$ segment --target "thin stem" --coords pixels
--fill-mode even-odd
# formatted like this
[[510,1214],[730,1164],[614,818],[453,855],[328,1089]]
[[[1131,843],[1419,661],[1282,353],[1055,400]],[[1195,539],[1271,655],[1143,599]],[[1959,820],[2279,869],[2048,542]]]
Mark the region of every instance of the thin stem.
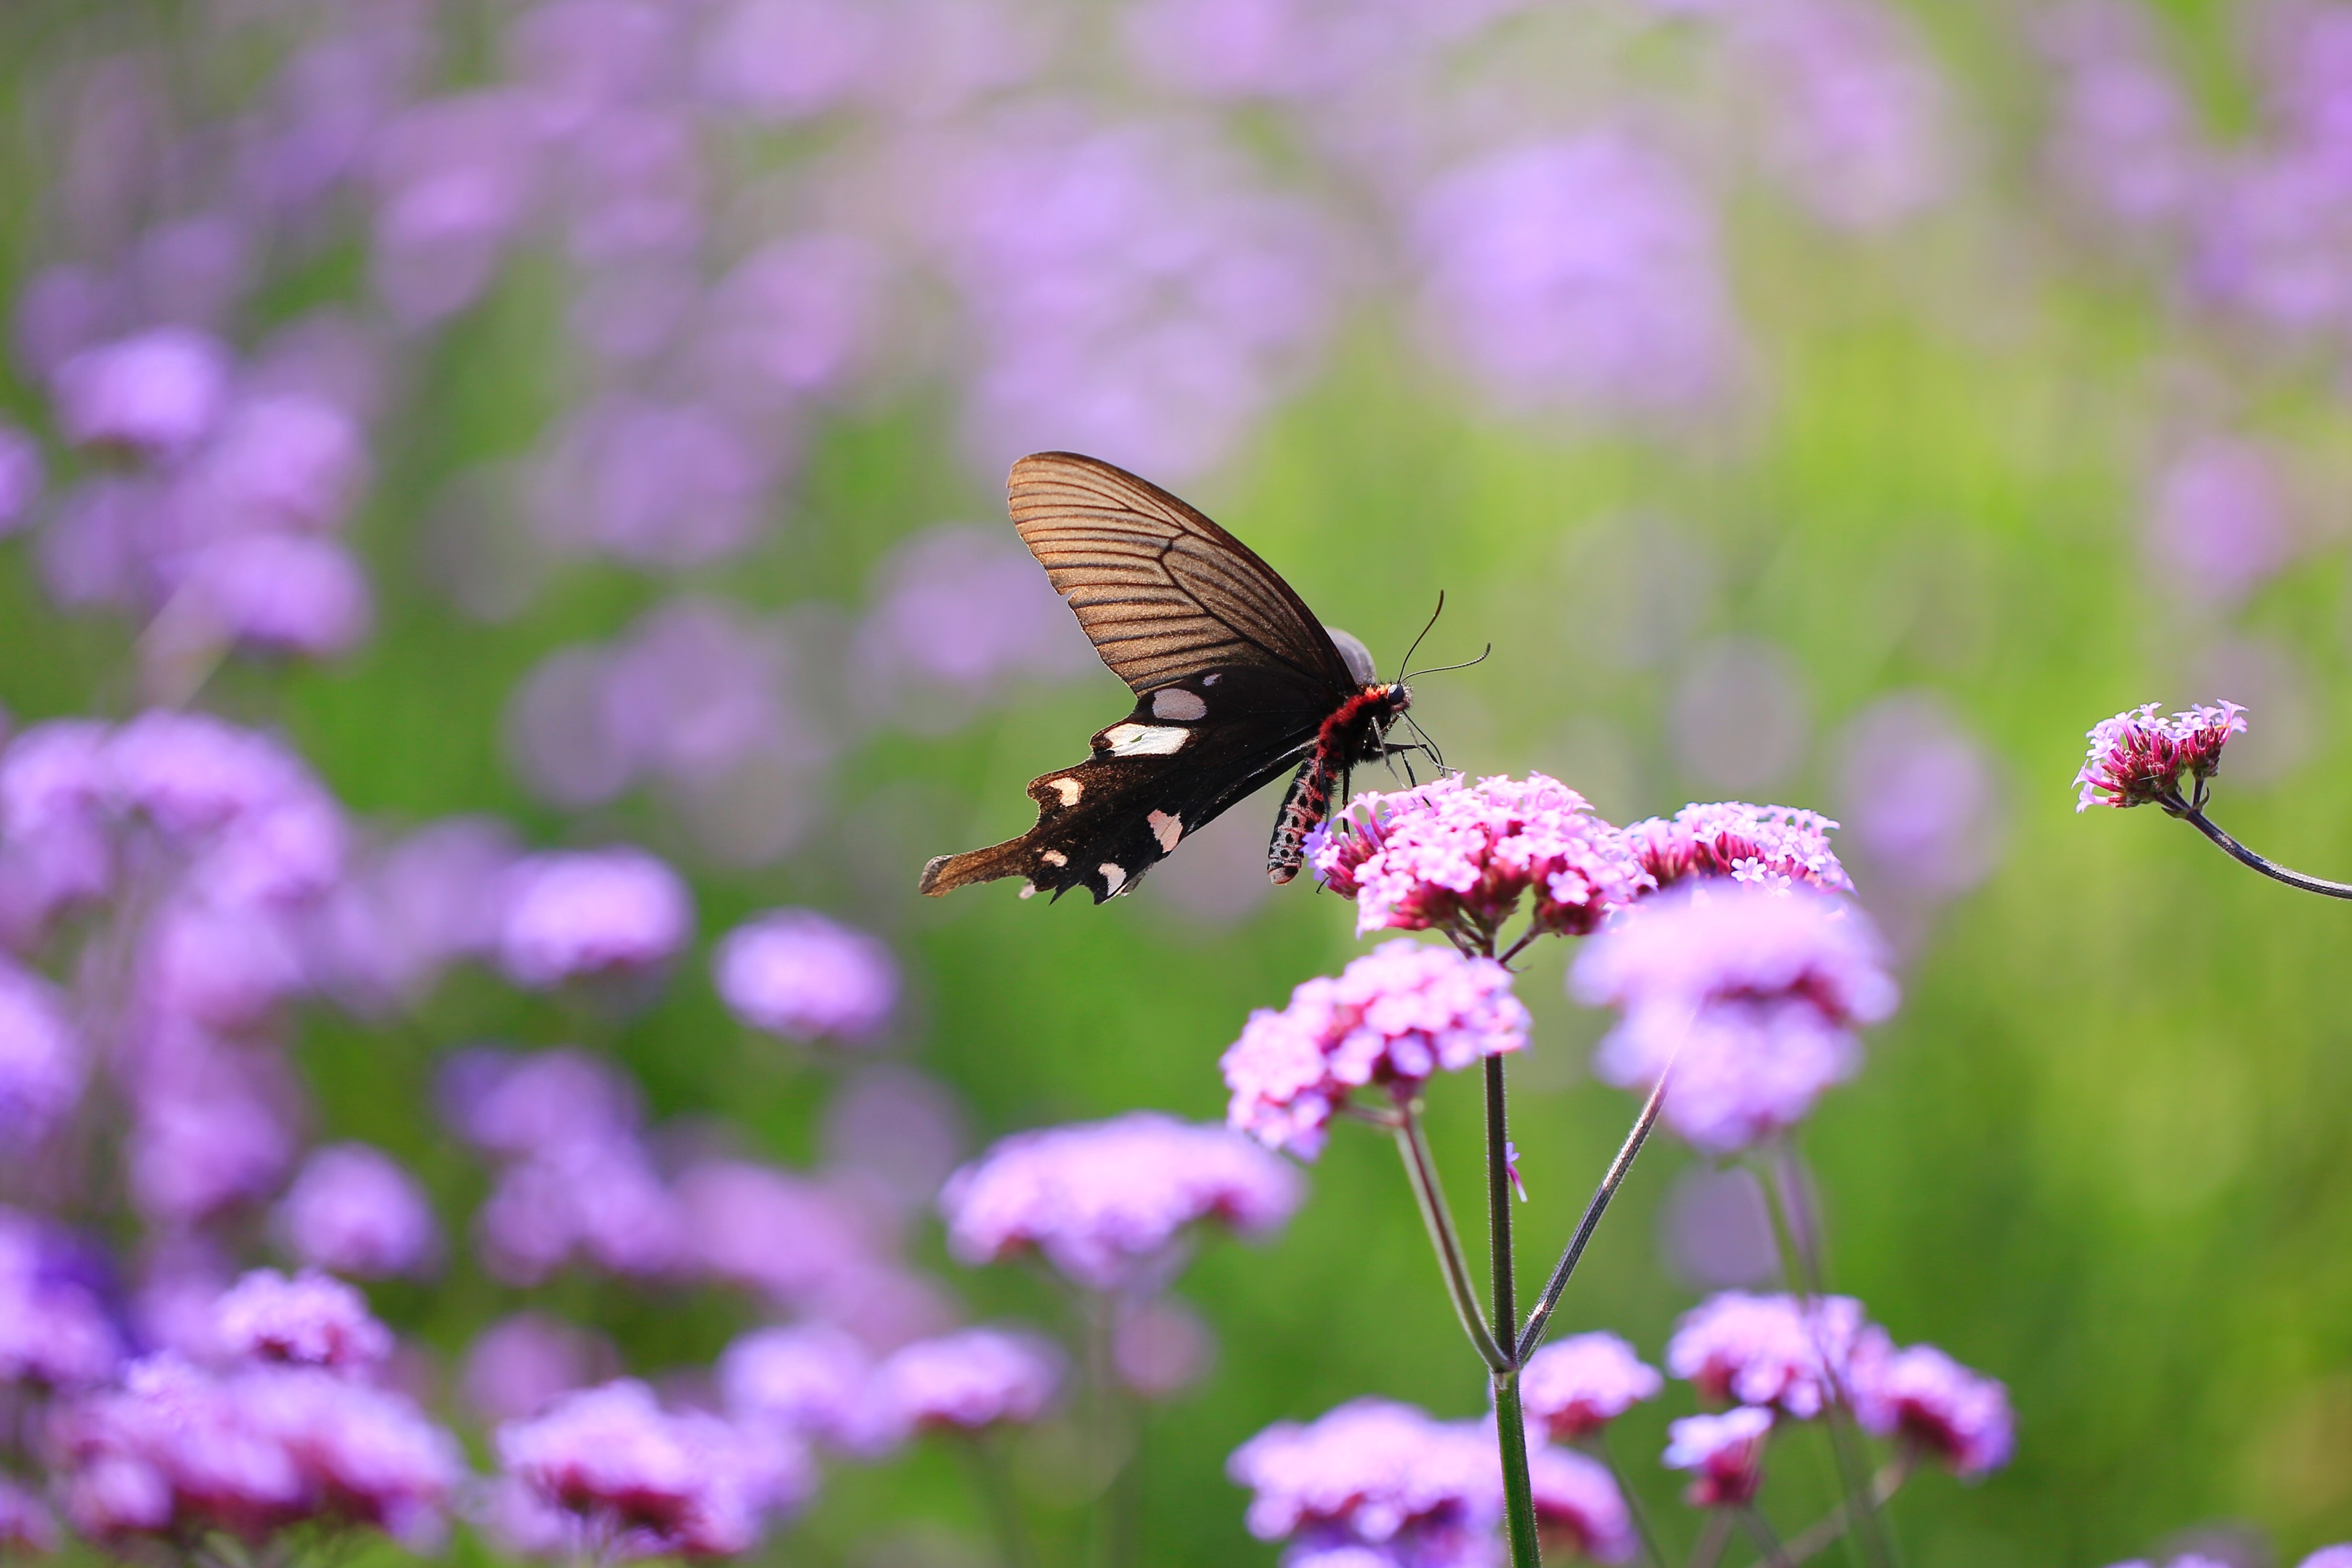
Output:
[[1438,1259],[1450,1298],[1467,1337],[1491,1372],[1507,1372],[1513,1365],[1485,1324],[1460,1244],[1415,1109],[1403,1105],[1394,1130],[1399,1150]]
[[[1817,1335],[1820,1323],[1819,1303],[1825,1293],[1820,1249],[1820,1224],[1811,1204],[1803,1174],[1792,1147],[1784,1137],[1773,1145],[1773,1158],[1766,1188],[1786,1263]],[[1817,1353],[1829,1385],[1830,1397],[1823,1421],[1843,1496],[1861,1503],[1854,1537],[1871,1568],[1893,1568],[1896,1556],[1872,1495],[1856,1447],[1844,1368],[1827,1345],[1817,1343]]]
[[1624,1500],[1641,1548],[1643,1561],[1654,1568],[1664,1568],[1665,1558],[1655,1536],[1645,1509],[1615,1458],[1609,1443],[1608,1431],[1605,1427],[1579,1446],[1606,1467]]
[[[1805,1562],[1843,1535],[1851,1521],[1851,1501],[1842,1500],[1822,1519],[1792,1538],[1785,1545],[1785,1557],[1790,1566]],[[1895,1497],[1914,1472],[1916,1461],[1916,1451],[1906,1448],[1879,1470],[1872,1482],[1870,1500],[1874,1507],[1883,1508]]]
[[1789,1562],[1780,1542],[1760,1511],[1751,1503],[1739,1510],[1741,1521],[1769,1568],[1790,1568]]
[[[1505,1059],[1496,1054],[1484,1060],[1493,1343],[1510,1347],[1517,1317],[1511,1218],[1511,1188]],[[1507,1509],[1506,1516],[1514,1568],[1538,1568],[1540,1557],[1516,1365],[1493,1372],[1498,1444]]]
[[1721,1508],[1709,1511],[1689,1562],[1689,1568],[1716,1568],[1727,1543],[1734,1521],[1728,1511]]
[[1675,1063],[1670,1058],[1584,1212],[1577,1228],[1550,1275],[1538,1303],[1517,1339],[1514,1351],[1522,1364],[1540,1344],[1549,1321],[1610,1202],[1629,1173],[1661,1112]]
[[1505,951],[1499,956],[1496,960],[1507,967],[1510,962],[1544,933],[1541,925],[1532,925]]
[[2209,820],[2199,808],[2189,807],[2175,811],[2237,861],[2253,870],[2300,890],[2335,898],[2352,899],[2352,883],[2335,882],[2310,876],[2280,865],[2242,844]]

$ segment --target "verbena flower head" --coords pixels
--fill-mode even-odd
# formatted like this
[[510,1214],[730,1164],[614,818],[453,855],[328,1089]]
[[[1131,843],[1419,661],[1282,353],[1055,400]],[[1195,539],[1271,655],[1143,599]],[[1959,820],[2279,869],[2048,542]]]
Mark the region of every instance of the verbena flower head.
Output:
[[103,1259],[58,1225],[0,1207],[0,1383],[27,1383],[58,1390],[99,1385],[112,1376],[125,1354],[121,1332],[105,1288],[109,1280]]
[[13,1482],[0,1479],[0,1549],[14,1554],[46,1555],[57,1553],[62,1543],[56,1521],[47,1505],[35,1493]]
[[896,1350],[879,1367],[876,1384],[883,1407],[908,1428],[976,1430],[1003,1424],[1024,1424],[1035,1420],[1050,1405],[1062,1382],[1064,1358],[1050,1343],[1029,1333],[975,1327],[917,1342]]
[[2008,1462],[2014,1445],[2014,1419],[2005,1387],[1998,1381],[1969,1370],[1936,1347],[1924,1344],[1894,1350],[1867,1338],[1853,1357],[1850,1380],[1856,1417],[1864,1429],[1883,1437],[1897,1437],[1937,1458],[1963,1478],[1979,1477]]
[[1852,892],[1853,886],[1830,844],[1829,833],[1840,824],[1815,812],[1788,807],[1727,801],[1685,805],[1670,819],[1651,818],[1623,829],[1623,837],[1639,867],[1660,889],[1691,878],[1727,877],[1741,882],[1782,888],[1801,883],[1829,891]]
[[47,982],[0,957],[0,1148],[17,1150],[40,1140],[71,1111],[80,1096],[88,1065],[80,1039],[69,1022],[62,998]]
[[1746,1406],[1717,1415],[1702,1415],[1675,1420],[1669,1425],[1669,1444],[1662,1461],[1669,1468],[1697,1472],[1685,1495],[1693,1505],[1706,1507],[1742,1507],[1752,1501],[1762,1482],[1761,1458],[1764,1441],[1773,1424],[1772,1411],[1756,1406]]
[[1250,1533],[1264,1541],[1297,1537],[1330,1545],[1409,1546],[1417,1535],[1445,1531],[1489,1532],[1500,1516],[1502,1499],[1493,1442],[1465,1441],[1463,1434],[1411,1406],[1370,1396],[1339,1406],[1310,1424],[1277,1423],[1244,1443],[1228,1459],[1227,1476],[1254,1493],[1245,1519]]
[[598,974],[645,971],[667,963],[691,936],[692,909],[685,884],[667,864],[640,850],[620,847],[601,851],[550,853],[523,860],[511,871],[499,944],[505,971],[519,984],[537,989]]
[[[1528,1452],[1531,1490],[1539,1534],[1547,1550],[1610,1563],[1627,1562],[1635,1554],[1637,1542],[1626,1500],[1606,1465],[1586,1455],[1559,1448],[1538,1447]],[[1468,1437],[1496,1465],[1499,1487],[1499,1464],[1490,1425],[1474,1422]]]
[[495,1433],[495,1446],[505,1476],[491,1523],[514,1549],[540,1557],[601,1552],[625,1559],[669,1555],[703,1557],[736,1555],[755,1546],[770,1514],[799,1505],[813,1489],[814,1476],[803,1451],[779,1433],[752,1434],[705,1413],[664,1411],[645,1384],[625,1379],[564,1396],[537,1417],[504,1424]]
[[320,1148],[309,1156],[274,1215],[281,1242],[301,1261],[312,1267],[363,1278],[379,1278],[426,1271],[439,1256],[439,1235],[430,1207],[414,1177],[383,1152],[363,1144],[347,1143]]
[[1261,1234],[1284,1223],[1299,1201],[1302,1183],[1293,1167],[1227,1128],[1190,1124],[1158,1113],[1138,1112],[1111,1121],[1019,1134],[1000,1142],[981,1159],[953,1174],[940,1197],[952,1250],[968,1263],[992,1262],[1033,1246],[1079,1284],[1106,1291],[1134,1283],[1156,1270],[1184,1227],[1202,1221],[1219,1221],[1244,1234]]
[[168,327],[86,350],[58,367],[55,387],[59,424],[68,440],[76,444],[114,444],[167,456],[186,451],[210,432],[225,407],[232,366],[227,347],[208,334],[180,327]]
[[796,1040],[826,1037],[856,1040],[872,1037],[888,1021],[898,993],[898,969],[887,947],[877,939],[807,910],[779,910],[764,915],[728,934],[713,959],[714,977],[721,998],[737,1016],[753,1028]]
[[1657,1370],[1643,1363],[1625,1341],[1612,1333],[1592,1331],[1543,1347],[1527,1364],[1520,1377],[1523,1406],[1529,1426],[1556,1441],[1572,1441],[1602,1427],[1634,1404],[1656,1396],[1664,1381]]
[[367,1369],[381,1364],[393,1352],[392,1333],[373,1316],[363,1297],[351,1286],[324,1274],[309,1270],[290,1280],[274,1270],[263,1269],[248,1272],[220,1298],[214,1310],[216,1342],[227,1354],[261,1360],[341,1369]]
[[1523,1049],[1530,1021],[1526,1008],[1510,993],[1510,973],[1496,962],[1398,938],[1349,963],[1339,977],[1313,978],[1297,987],[1285,1010],[1256,1009],[1220,1063],[1232,1095],[1227,1124],[1308,1160],[1318,1155],[1332,1114],[1353,1091],[1377,1082],[1400,1098],[1410,1098],[1433,1071],[1462,1069],[1481,1059]]
[[1891,1015],[1898,994],[1882,943],[1860,910],[1838,897],[1811,891],[1715,883],[1653,897],[1601,934],[1580,953],[1570,975],[1570,993],[1584,1002],[1618,1007],[1623,1017],[1595,1051],[1596,1076],[1621,1087],[1647,1088],[1674,1062],[1664,1113],[1667,1123],[1696,1146],[1719,1155],[1746,1147],[1801,1121],[1823,1089],[1853,1074],[1861,1061],[1853,1028]]
[[2352,1568],[2352,1542],[2322,1548],[2303,1561],[2298,1568]]
[[1850,1297],[1828,1296],[1809,1304],[1789,1295],[1759,1296],[1726,1291],[1684,1315],[1665,1351],[1666,1368],[1675,1376],[1691,1381],[1704,1396],[1775,1407],[1798,1419],[1815,1418],[1847,1388],[1855,1351],[1864,1339],[1865,1324],[1861,1302]]
[[1580,936],[1593,929],[1609,910],[1637,896],[1650,883],[1611,826],[1595,816],[1580,795],[1541,773],[1521,781],[1497,776],[1472,783],[1457,773],[1405,792],[1360,794],[1309,838],[1308,856],[1326,885],[1358,903],[1358,931],[1439,929],[1472,937],[1491,936],[1528,895],[1534,922],[1540,930]]
[[759,1329],[736,1340],[720,1354],[715,1372],[724,1407],[739,1421],[776,1426],[795,1435],[855,1456],[871,1458],[889,1450],[902,1430],[874,1388],[875,1360],[855,1335],[827,1323]]
[[[2098,804],[2122,809],[2156,802],[2173,811],[2200,802],[2230,737],[2246,731],[2243,707],[2226,700],[2216,706],[2196,706],[2166,718],[2158,715],[2158,705],[2152,702],[2098,723],[2090,732],[2086,761],[2074,779],[2079,789],[2078,812]],[[2194,795],[2185,801],[2181,790],[2183,778],[2189,780]]]

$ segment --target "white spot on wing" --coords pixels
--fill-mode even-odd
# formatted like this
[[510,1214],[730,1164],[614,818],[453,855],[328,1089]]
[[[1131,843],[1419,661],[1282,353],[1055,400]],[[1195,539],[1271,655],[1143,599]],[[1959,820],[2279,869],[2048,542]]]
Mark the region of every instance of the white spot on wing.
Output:
[[1112,756],[1122,757],[1154,755],[1171,755],[1180,750],[1191,737],[1191,730],[1172,727],[1149,727],[1130,722],[1113,727],[1103,733],[1103,739]]
[[1127,873],[1116,863],[1105,862],[1097,868],[1107,886],[1108,893],[1115,895],[1127,882]]
[[1204,687],[1215,685],[1221,678],[1221,673],[1213,672],[1202,675],[1201,683]]
[[1172,852],[1183,833],[1183,824],[1175,816],[1163,811],[1154,810],[1148,816],[1148,821],[1164,854]]
[[1041,852],[1040,859],[1045,863],[1057,868],[1066,866],[1068,857],[1061,852],[1050,850]]
[[1073,806],[1081,799],[1084,785],[1075,778],[1064,777],[1049,780],[1049,786],[1056,791],[1064,807]]
[[1022,899],[1025,900],[1034,895],[1037,890],[1035,883],[1024,880],[1018,896]]
[[1156,717],[1171,720],[1194,721],[1202,718],[1208,710],[1205,701],[1196,694],[1180,687],[1171,686],[1157,691],[1152,695],[1151,710]]

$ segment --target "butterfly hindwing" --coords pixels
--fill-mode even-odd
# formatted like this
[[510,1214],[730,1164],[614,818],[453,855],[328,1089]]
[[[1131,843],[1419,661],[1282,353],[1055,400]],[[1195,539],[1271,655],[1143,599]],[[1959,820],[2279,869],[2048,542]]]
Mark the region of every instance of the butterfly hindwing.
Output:
[[1269,726],[1265,703],[1278,699],[1280,685],[1261,670],[1211,671],[1143,694],[1128,718],[1097,733],[1087,761],[1039,776],[1027,788],[1040,815],[1028,834],[988,848],[933,860],[922,874],[921,892],[936,895],[970,883],[1016,875],[1055,896],[1083,885],[1098,903],[1130,890],[1150,866],[1173,851],[1182,839],[1288,768],[1314,739],[1313,720]]

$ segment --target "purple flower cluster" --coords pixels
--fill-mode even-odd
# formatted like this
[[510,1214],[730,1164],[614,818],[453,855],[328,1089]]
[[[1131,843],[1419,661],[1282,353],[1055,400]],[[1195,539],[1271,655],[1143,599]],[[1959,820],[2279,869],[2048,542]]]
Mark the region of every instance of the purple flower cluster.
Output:
[[940,1196],[952,1251],[970,1263],[990,1262],[1033,1247],[1071,1279],[1093,1290],[1110,1291],[1156,1282],[1181,1232],[1198,1222],[1219,1221],[1243,1235],[1263,1235],[1284,1223],[1300,1200],[1302,1184],[1293,1169],[1234,1131],[1189,1124],[1154,1112],[1138,1112],[1104,1123],[1066,1126],[1015,1134],[954,1175]]
[[1536,929],[1576,935],[1591,932],[1612,907],[1630,902],[1651,883],[1615,830],[1594,815],[1581,796],[1540,773],[1521,781],[1497,776],[1471,783],[1454,774],[1406,792],[1360,794],[1309,839],[1308,856],[1325,884],[1357,902],[1359,936],[1381,929],[1438,929],[1488,940],[1528,895]]
[[1801,809],[1727,801],[1684,806],[1672,819],[1646,819],[1623,830],[1633,858],[1656,887],[1664,888],[1692,877],[1723,877],[1774,888],[1801,884],[1834,892],[1852,892],[1853,888],[1827,838],[1840,824],[1817,813]]
[[352,1291],[317,1277],[290,1282],[265,1271],[241,1281],[215,1308],[225,1364],[210,1368],[163,1352],[127,1365],[116,1384],[72,1396],[48,1413],[47,1448],[75,1528],[99,1542],[182,1538],[213,1529],[255,1542],[268,1532],[308,1521],[373,1526],[417,1550],[437,1543],[465,1470],[456,1440],[430,1423],[407,1397],[355,1375],[381,1360],[391,1340]]
[[683,881],[663,862],[642,851],[625,846],[600,851],[550,852],[517,862],[509,873],[498,948],[507,976],[527,988],[546,988],[569,981],[655,971],[668,963],[692,936],[691,899]]
[[310,1266],[362,1279],[428,1272],[440,1255],[439,1229],[426,1197],[413,1176],[383,1152],[363,1144],[351,1143],[324,1146],[309,1155],[275,1210],[278,1235],[289,1251]]
[[2167,718],[2158,716],[2158,705],[2152,702],[2098,723],[2086,736],[2090,743],[2085,763],[2074,780],[2079,788],[2077,812],[2097,804],[2123,809],[2156,802],[2172,810],[2186,805],[2180,789],[2186,778],[2200,797],[2207,781],[2216,773],[2227,739],[2246,730],[2243,708],[2226,701],[2216,706],[2197,706]]
[[852,1185],[749,1163],[721,1160],[700,1163],[681,1173],[671,1188],[686,1262],[703,1277],[751,1291],[781,1312],[811,1317],[846,1327],[871,1344],[888,1346],[937,1332],[952,1319],[934,1285],[908,1269],[895,1251],[896,1229],[891,1217]]
[[1659,1372],[1640,1361],[1631,1345],[1612,1333],[1592,1331],[1549,1344],[1528,1359],[1520,1375],[1521,1397],[1530,1433],[1539,1432],[1553,1441],[1572,1442],[1601,1429],[1638,1402],[1655,1397],[1664,1385]]
[[1726,1412],[1679,1418],[1669,1425],[1669,1444],[1663,1459],[1667,1468],[1696,1472],[1685,1498],[1696,1506],[1738,1508],[1751,1503],[1762,1485],[1762,1449],[1775,1420],[1771,1409],[1745,1406]]
[[[1466,1567],[1493,1561],[1503,1509],[1501,1471],[1490,1421],[1440,1422],[1412,1406],[1366,1397],[1334,1409],[1307,1426],[1282,1422],[1258,1434],[1233,1454],[1226,1469],[1234,1480],[1254,1491],[1245,1522],[1261,1540],[1290,1539],[1285,1563],[1377,1564],[1395,1568]],[[1635,1543],[1626,1503],[1604,1467],[1579,1453],[1545,1447],[1529,1455],[1539,1524],[1557,1545],[1605,1563],[1631,1558]]]
[[1579,955],[1569,976],[1571,993],[1587,1003],[1617,1007],[1623,1016],[1595,1052],[1595,1074],[1620,1087],[1646,1088],[1672,1068],[1664,1112],[1666,1122],[1699,1148],[1720,1155],[1749,1146],[1801,1122],[1822,1090],[1856,1071],[1861,1058],[1853,1027],[1883,1020],[1894,1010],[1897,993],[1879,936],[1856,906],[1818,892],[1717,883],[1656,895],[1609,927]]
[[1064,1379],[1064,1359],[1053,1343],[1028,1333],[984,1327],[966,1329],[903,1345],[881,1363],[875,1372],[878,1397],[890,1418],[913,1430],[977,1430],[999,1425],[1032,1423],[1046,1411]]
[[1356,1090],[1378,1083],[1399,1100],[1410,1100],[1432,1074],[1524,1048],[1529,1019],[1525,1008],[1510,992],[1510,973],[1495,962],[1398,938],[1351,962],[1339,977],[1304,981],[1283,1010],[1256,1009],[1220,1064],[1232,1094],[1227,1122],[1267,1145],[1310,1160],[1319,1154],[1330,1118]]
[[713,959],[713,975],[721,1000],[750,1027],[793,1040],[833,1039],[855,1042],[870,1039],[888,1024],[900,986],[897,966],[887,946],[876,938],[808,910],[771,911],[733,930],[721,942]]
[[0,1208],[0,1381],[60,1390],[102,1384],[112,1375],[127,1351],[105,1276],[90,1248],[58,1227],[14,1210]]
[[871,1459],[887,1453],[911,1435],[925,1431],[974,1432],[1001,1425],[1027,1425],[1048,1412],[1066,1377],[1065,1359],[1051,1343],[1026,1332],[984,1327],[959,1330],[906,1343],[878,1359],[855,1335],[825,1324],[758,1330],[731,1344],[718,1364],[719,1385],[727,1407],[740,1423],[818,1443],[843,1454]]

